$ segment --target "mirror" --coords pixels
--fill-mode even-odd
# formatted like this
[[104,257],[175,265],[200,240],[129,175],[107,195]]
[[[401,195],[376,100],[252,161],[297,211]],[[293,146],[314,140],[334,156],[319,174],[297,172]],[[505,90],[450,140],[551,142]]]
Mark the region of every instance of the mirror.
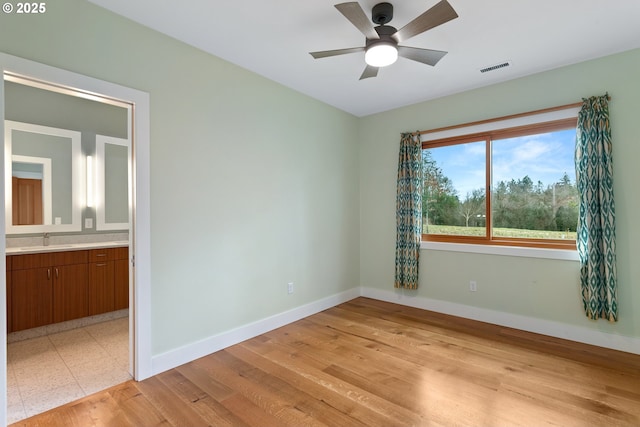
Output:
[[129,228],[129,203],[128,184],[130,173],[129,167],[130,145],[127,139],[96,135],[95,197],[96,213],[96,230],[123,230]]
[[[11,132],[13,151],[6,149],[6,156],[23,155],[31,159],[15,160],[10,167],[22,176],[17,177],[16,190],[6,185],[5,206],[29,206],[22,211],[11,209],[13,218],[7,221],[9,238],[44,232],[92,234],[109,232],[113,230],[125,231],[129,230],[129,213],[123,213],[118,205],[129,206],[129,186],[119,193],[111,190],[122,187],[120,183],[130,178],[127,167],[131,157],[124,164],[125,168],[106,166],[107,170],[116,170],[124,173],[113,183],[111,177],[105,177],[105,192],[97,192],[95,183],[101,181],[95,174],[97,165],[96,160],[102,164],[102,158],[112,165],[116,160],[110,160],[113,144],[107,144],[106,157],[97,158],[97,135],[107,135],[115,141],[120,138],[130,141],[132,130],[130,126],[131,106],[111,99],[104,99],[4,73],[5,120],[18,123],[38,125],[40,130],[32,125],[30,130],[15,130]],[[55,144],[65,152],[64,159],[68,176],[59,179],[60,165],[63,160],[35,151],[20,153],[14,150],[22,145],[18,140],[31,138],[50,141],[50,147]],[[60,143],[62,130],[72,130],[78,134],[65,134],[67,143]],[[46,177],[44,164],[48,158],[50,162],[51,178]],[[80,135],[79,152],[74,142],[76,135]],[[36,203],[43,204],[41,217],[36,215],[41,209]],[[89,188],[92,192],[91,203],[86,192]],[[115,207],[109,206],[112,199],[119,204]],[[66,182],[63,186],[58,189],[58,182]],[[13,178],[12,174],[7,174],[5,169],[5,176]],[[102,193],[106,198],[97,200]],[[94,167],[90,172],[84,167]],[[95,206],[102,201],[100,209]],[[126,147],[118,145],[120,151]],[[88,187],[90,178],[92,186]],[[14,201],[17,194],[20,198]]]
[[5,209],[7,234],[16,234],[50,232],[70,232],[81,231],[81,215],[85,181],[82,177],[83,162],[81,152],[81,136],[80,132],[20,122],[5,120]]

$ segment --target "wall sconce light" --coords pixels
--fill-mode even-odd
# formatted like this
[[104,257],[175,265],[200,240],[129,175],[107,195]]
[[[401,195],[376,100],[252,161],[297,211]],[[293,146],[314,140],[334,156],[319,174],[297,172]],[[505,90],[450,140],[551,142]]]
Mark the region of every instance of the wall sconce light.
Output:
[[93,156],[87,156],[86,161],[86,174],[87,172],[86,180],[87,186],[86,203],[87,207],[94,207],[94,177]]

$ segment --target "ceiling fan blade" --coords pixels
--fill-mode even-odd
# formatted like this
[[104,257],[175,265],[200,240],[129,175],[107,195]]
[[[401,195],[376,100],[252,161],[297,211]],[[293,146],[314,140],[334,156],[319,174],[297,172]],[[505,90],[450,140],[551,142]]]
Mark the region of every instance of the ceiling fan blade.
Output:
[[366,49],[363,47],[358,47],[354,48],[350,48],[333,50],[325,51],[310,52],[310,54],[316,59],[334,56],[353,53],[361,52]]
[[364,34],[366,38],[375,40],[379,39],[379,35],[375,30],[373,25],[361,7],[357,2],[348,2],[346,3],[336,4],[335,6],[358,30]]
[[445,0],[441,0],[441,1],[406,25],[391,36],[398,42],[401,42],[424,32],[447,22],[458,17],[458,15],[449,3]]
[[380,68],[368,65],[367,65],[361,76],[359,80],[362,80],[367,78],[376,77],[379,69]]
[[433,50],[402,46],[398,46],[398,55],[405,58],[426,64],[428,65],[435,66],[442,57],[443,57],[449,52],[443,51]]

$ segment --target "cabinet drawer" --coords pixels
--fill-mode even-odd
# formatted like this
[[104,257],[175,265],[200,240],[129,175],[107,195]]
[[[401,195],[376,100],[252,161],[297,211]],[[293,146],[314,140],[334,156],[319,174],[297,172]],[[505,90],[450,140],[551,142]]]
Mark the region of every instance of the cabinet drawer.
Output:
[[11,266],[12,270],[22,270],[27,269],[47,267],[51,265],[50,260],[49,253],[36,253],[34,254],[15,255],[11,256]]
[[128,247],[118,247],[116,248],[110,248],[94,249],[89,251],[89,262],[96,262],[113,261],[119,259],[128,259]]
[[50,259],[51,265],[57,266],[79,264],[86,264],[88,261],[88,250],[79,250],[75,251],[56,252],[50,253]]
[[71,251],[29,254],[11,256],[11,270],[19,270],[35,268],[40,268],[52,266],[57,266],[88,263],[88,251],[84,250],[79,250],[77,251]]

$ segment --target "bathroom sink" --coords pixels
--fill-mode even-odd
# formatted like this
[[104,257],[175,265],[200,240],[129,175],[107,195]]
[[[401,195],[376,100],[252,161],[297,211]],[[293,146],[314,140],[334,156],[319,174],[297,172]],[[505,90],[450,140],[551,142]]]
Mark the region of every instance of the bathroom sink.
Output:
[[23,247],[19,248],[19,250],[24,251],[32,251],[36,249],[39,250],[54,249],[58,249],[71,248],[74,246],[72,245],[47,245],[49,246],[29,247]]
[[15,253],[32,253],[51,252],[71,250],[88,250],[92,249],[118,246],[129,246],[129,241],[113,241],[111,242],[80,243],[57,244],[32,246],[30,246],[7,248],[6,250],[8,254]]

